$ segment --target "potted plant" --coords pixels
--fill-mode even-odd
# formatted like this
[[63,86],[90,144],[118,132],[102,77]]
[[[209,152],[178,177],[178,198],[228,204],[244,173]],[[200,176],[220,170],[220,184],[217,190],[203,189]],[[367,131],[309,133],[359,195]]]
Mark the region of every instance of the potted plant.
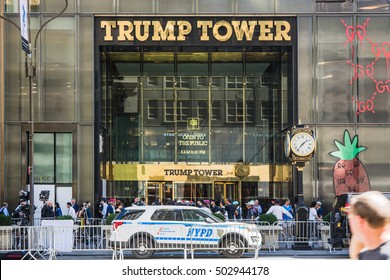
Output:
[[108,249],[109,245],[109,241],[111,234],[111,224],[113,220],[114,220],[117,215],[117,213],[112,213],[107,217],[105,221],[105,224],[102,228],[103,232],[103,236],[105,236],[106,240],[106,246]]
[[0,214],[0,250],[10,250],[12,246],[12,242],[11,244],[12,238],[11,239],[12,233],[12,229],[11,224],[12,226],[11,218],[10,216],[6,216],[2,214]]
[[64,215],[62,216],[58,216],[57,215],[56,220],[73,220],[72,216],[68,215]]
[[225,221],[225,217],[222,213],[218,212],[217,213],[213,213],[213,217],[214,216],[223,221]]
[[12,225],[11,218],[10,216],[7,216],[0,214],[0,226],[10,226]]
[[258,219],[259,222],[267,222],[270,224],[268,225],[272,225],[277,221],[277,217],[275,215],[271,214],[261,214]]
[[115,218],[117,214],[116,213],[112,213],[106,218],[105,223],[107,225],[111,225],[112,222]]
[[272,246],[274,250],[278,248],[279,248],[278,239],[279,234],[280,234],[283,229],[281,226],[276,224],[277,220],[276,216],[272,214],[263,214],[261,215],[260,215],[257,221],[258,222],[258,226],[263,237],[262,242],[263,248],[267,248],[270,250]]

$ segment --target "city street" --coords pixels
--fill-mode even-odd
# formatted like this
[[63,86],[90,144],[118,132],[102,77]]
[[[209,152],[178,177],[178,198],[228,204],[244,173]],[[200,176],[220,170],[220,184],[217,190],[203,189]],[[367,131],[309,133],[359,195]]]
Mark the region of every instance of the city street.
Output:
[[[280,249],[275,252],[270,252],[267,250],[260,251],[258,259],[286,260],[287,259],[348,259],[348,249],[344,248],[343,250],[330,253],[329,250],[322,250],[318,249],[314,250],[302,250]],[[112,260],[112,254],[108,252],[95,252],[91,253],[87,252],[74,252],[70,253],[57,253],[55,257],[56,260]],[[183,252],[158,252],[152,256],[151,260],[162,259],[184,259]],[[226,259],[223,255],[216,252],[196,252],[193,259]],[[126,252],[124,255],[124,260],[137,260],[130,252]],[[239,261],[246,259],[254,259],[254,253],[245,253]],[[187,260],[191,259],[191,255],[187,254]],[[39,260],[43,260],[42,258],[38,258]]]

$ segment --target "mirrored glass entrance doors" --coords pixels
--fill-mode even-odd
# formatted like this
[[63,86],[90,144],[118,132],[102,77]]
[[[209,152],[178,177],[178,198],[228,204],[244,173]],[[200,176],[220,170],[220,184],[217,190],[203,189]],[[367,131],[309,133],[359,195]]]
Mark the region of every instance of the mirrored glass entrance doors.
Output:
[[172,201],[172,195],[173,191],[172,186],[172,182],[148,182],[147,184],[147,188],[146,201],[147,205],[151,205],[160,203],[167,204],[171,203]]
[[232,201],[237,200],[238,200],[238,183],[234,182],[217,182],[215,183],[214,184],[214,199],[219,201],[227,199],[231,199]]

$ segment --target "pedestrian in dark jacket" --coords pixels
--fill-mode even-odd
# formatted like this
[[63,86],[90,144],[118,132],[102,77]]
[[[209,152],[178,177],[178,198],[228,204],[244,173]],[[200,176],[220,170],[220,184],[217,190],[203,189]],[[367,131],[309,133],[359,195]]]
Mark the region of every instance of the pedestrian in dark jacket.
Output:
[[53,202],[49,200],[44,205],[41,211],[41,218],[43,219],[54,218],[55,214],[54,211]]

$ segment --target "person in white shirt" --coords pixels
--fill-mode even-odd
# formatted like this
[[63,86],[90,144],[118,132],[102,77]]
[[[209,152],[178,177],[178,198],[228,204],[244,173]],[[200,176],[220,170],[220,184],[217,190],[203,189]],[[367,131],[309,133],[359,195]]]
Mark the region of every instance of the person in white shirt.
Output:
[[67,214],[65,215],[70,215],[73,219],[77,219],[76,213],[74,208],[73,208],[71,203],[69,202],[67,202],[67,209],[65,213]]
[[268,214],[272,214],[276,216],[278,220],[283,220],[283,214],[284,214],[292,219],[293,217],[290,212],[289,212],[284,208],[281,206],[280,205],[280,200],[275,200],[275,201],[274,205],[270,207],[270,209],[265,213]]
[[318,205],[316,201],[313,201],[310,206],[309,211],[309,220],[315,221],[317,220],[321,220],[321,219],[317,214]]

